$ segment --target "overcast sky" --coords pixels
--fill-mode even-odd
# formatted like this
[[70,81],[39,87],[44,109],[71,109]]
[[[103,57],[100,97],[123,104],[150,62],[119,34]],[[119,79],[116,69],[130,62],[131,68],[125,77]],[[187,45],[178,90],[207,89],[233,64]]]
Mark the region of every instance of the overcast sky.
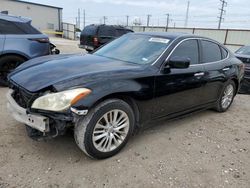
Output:
[[[61,0],[57,1],[51,0],[26,0],[28,1],[62,7],[63,9],[63,20],[68,22],[75,23],[75,18],[77,15],[77,9],[79,8],[86,11],[86,24],[99,23],[103,22],[103,16],[107,17],[107,24],[126,24],[126,15],[129,15],[129,21],[131,25],[135,18],[140,18],[143,25],[146,25],[147,14],[153,15],[150,19],[150,25],[166,25],[166,14],[169,13],[171,21],[170,26],[176,25],[176,27],[183,27],[184,23],[187,6],[187,0]],[[190,0],[190,6],[188,27],[205,27],[214,28],[218,27],[218,21],[219,11],[218,9],[221,5],[220,0]],[[226,12],[224,16],[225,20],[222,24],[222,28],[250,28],[250,9],[249,0],[227,0],[228,4],[225,8]],[[81,12],[81,19],[83,17]]]

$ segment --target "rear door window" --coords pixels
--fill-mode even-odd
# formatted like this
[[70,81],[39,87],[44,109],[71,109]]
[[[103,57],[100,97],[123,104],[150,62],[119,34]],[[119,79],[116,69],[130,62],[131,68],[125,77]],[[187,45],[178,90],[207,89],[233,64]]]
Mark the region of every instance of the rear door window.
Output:
[[220,49],[219,45],[213,42],[204,40],[201,40],[202,52],[202,62],[205,63],[220,61],[222,58],[221,50]]
[[198,64],[199,62],[199,52],[198,41],[195,39],[191,39],[183,42],[175,49],[170,58],[173,57],[177,57],[190,58],[191,61],[190,64]]

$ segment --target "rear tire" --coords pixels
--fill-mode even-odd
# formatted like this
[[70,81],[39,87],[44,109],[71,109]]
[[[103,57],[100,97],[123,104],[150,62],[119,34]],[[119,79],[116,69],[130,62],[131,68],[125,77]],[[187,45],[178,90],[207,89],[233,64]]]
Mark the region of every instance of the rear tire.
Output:
[[18,66],[24,62],[25,60],[24,58],[16,55],[10,55],[8,56],[4,56],[0,58],[0,85],[3,86],[8,86],[8,82],[7,78],[8,74],[12,71]]
[[234,81],[231,80],[227,82],[224,86],[222,92],[218,101],[216,105],[215,110],[219,112],[224,112],[228,110],[232,103],[236,94],[236,86]]
[[102,159],[110,157],[118,153],[126,144],[134,129],[135,119],[133,111],[129,105],[125,101],[117,99],[109,99],[102,102],[92,109],[86,116],[82,118],[76,123],[74,131],[75,135],[75,140],[80,149],[84,152],[89,156],[93,158]]

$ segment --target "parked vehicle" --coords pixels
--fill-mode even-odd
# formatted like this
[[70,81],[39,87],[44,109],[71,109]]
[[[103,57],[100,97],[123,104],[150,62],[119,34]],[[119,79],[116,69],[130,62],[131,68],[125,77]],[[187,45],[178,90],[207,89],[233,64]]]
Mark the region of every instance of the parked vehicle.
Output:
[[133,32],[133,31],[121,26],[109,25],[89,25],[85,27],[81,33],[80,39],[80,43],[79,47],[85,49],[90,52],[99,47],[109,42],[114,39],[119,37],[127,33]]
[[76,144],[88,155],[95,158],[105,158],[115,155],[124,147],[135,128],[139,128],[155,119],[172,119],[195,111],[212,108],[220,112],[225,112],[231,105],[240,85],[244,72],[243,63],[239,60],[224,46],[213,40],[193,35],[174,33],[131,33],[123,36],[113,41],[91,54],[83,55],[61,55],[54,57],[44,57],[31,60],[20,66],[9,75],[10,89],[8,96],[8,108],[15,119],[27,125],[28,134],[36,139],[55,137],[64,134],[66,129],[70,127],[74,128]]
[[235,52],[235,56],[242,61],[245,65],[245,73],[243,81],[239,92],[241,93],[250,94],[250,46],[244,46],[242,47]]
[[17,66],[30,59],[36,57],[47,55],[53,53],[59,53],[54,51],[55,47],[51,48],[50,42],[48,37],[36,29],[31,25],[31,21],[30,19],[2,14],[0,12],[0,85],[7,86],[7,74],[17,67]]

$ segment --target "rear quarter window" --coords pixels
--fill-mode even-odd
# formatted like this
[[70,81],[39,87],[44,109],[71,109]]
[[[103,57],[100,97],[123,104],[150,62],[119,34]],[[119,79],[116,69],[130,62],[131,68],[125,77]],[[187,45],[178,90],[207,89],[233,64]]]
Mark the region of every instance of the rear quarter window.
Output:
[[203,40],[201,41],[202,49],[202,63],[206,63],[220,61],[222,58],[221,50],[218,44],[215,43],[210,41]]
[[228,52],[225,48],[221,47],[222,58],[224,59],[227,58],[228,54]]
[[21,34],[19,35],[26,34],[41,34],[38,30],[33,27],[32,27],[30,23],[13,22],[12,22],[4,20],[0,20],[0,33],[3,34]]
[[21,29],[11,22],[3,20],[0,20],[0,33],[3,34],[25,34],[25,32]]

